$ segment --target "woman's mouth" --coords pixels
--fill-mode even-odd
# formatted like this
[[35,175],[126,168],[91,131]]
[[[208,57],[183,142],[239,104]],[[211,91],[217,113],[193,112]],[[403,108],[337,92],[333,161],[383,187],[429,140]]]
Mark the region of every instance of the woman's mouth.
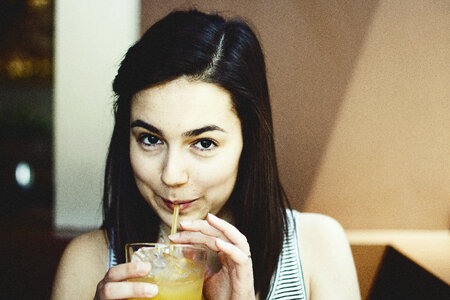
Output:
[[180,207],[181,212],[182,211],[190,207],[197,199],[189,200],[180,200],[172,201],[162,198],[161,198],[164,204],[172,211],[174,210],[174,207],[177,203]]

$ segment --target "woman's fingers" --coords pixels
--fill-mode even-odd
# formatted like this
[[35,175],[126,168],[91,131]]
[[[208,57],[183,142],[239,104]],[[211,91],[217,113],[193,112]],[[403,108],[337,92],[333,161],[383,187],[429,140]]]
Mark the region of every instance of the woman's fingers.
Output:
[[251,259],[250,254],[246,254],[240,249],[236,246],[232,244],[222,240],[218,238],[217,240],[216,238],[216,245],[218,249],[229,256],[236,264],[241,265],[245,265],[249,263],[251,263]]
[[169,238],[172,242],[177,243],[184,243],[201,244],[205,245],[210,249],[213,251],[218,252],[219,250],[216,245],[215,241],[216,237],[206,235],[200,232],[196,232],[182,231],[184,232],[179,232],[175,234],[169,235]]
[[200,232],[206,235],[216,237],[221,237],[222,233],[218,230],[210,225],[206,220],[183,220],[185,221],[180,221],[180,224],[183,230],[188,231],[193,231]]
[[183,230],[193,232],[200,232],[207,236],[213,237],[220,238],[225,241],[228,241],[239,247],[242,247],[242,250],[249,252],[249,246],[246,237],[235,227],[229,223],[217,217],[212,214],[208,214],[206,220],[186,220],[179,222]]
[[224,234],[212,226],[205,220],[184,220],[180,222],[181,227],[184,231],[168,236],[172,242],[179,243],[189,243],[204,244],[210,249],[216,252],[219,251],[215,243],[215,238],[221,238],[226,240]]
[[217,252],[223,250],[218,247],[217,240],[219,240],[219,243],[224,242],[234,247],[221,244],[229,250],[223,252],[229,254],[232,259],[238,263],[245,263],[245,261],[249,259],[250,252],[250,248],[246,238],[238,229],[229,223],[209,213],[206,220],[183,221],[179,223],[184,231],[169,236],[169,238],[172,242],[179,243],[193,243],[204,244],[210,249]]
[[151,284],[143,282],[107,282],[102,285],[99,285],[98,295],[102,295],[100,299],[115,299],[138,298],[144,298],[153,297],[157,295],[158,289],[156,285]]
[[120,264],[109,269],[103,280],[99,282],[95,299],[110,299],[139,298],[154,297],[158,292],[158,287],[153,284],[142,282],[125,282],[124,280],[143,277],[149,274],[151,270],[151,266],[150,263],[135,262],[135,263]]
[[213,274],[205,272],[205,284],[204,288],[205,294],[215,299],[217,295],[217,286],[223,286],[228,283],[228,289],[233,294],[228,294],[227,299],[232,295],[231,299],[254,299],[253,273],[252,262],[250,255],[250,247],[246,237],[235,227],[231,224],[209,213],[205,220],[184,221],[179,223],[184,231],[169,236],[170,240],[176,243],[196,243],[203,244],[213,251],[218,252],[218,256],[222,266],[219,272]]
[[122,281],[127,279],[143,277],[149,274],[151,270],[151,264],[143,262],[133,262],[131,263],[119,264],[109,269],[105,277],[105,281],[109,282]]
[[208,214],[206,219],[209,224],[218,230],[226,237],[225,241],[227,240],[244,252],[247,257],[250,253],[250,248],[246,237],[235,227],[229,223],[217,217],[212,214]]
[[[234,245],[220,239],[216,239],[216,245],[220,250],[219,255],[223,264],[225,260],[230,260],[234,262],[233,266],[234,271],[229,271],[230,277],[236,279],[233,284],[233,288],[238,294],[238,299],[254,299],[253,271],[251,257],[240,249]],[[230,266],[228,264],[228,269]]]

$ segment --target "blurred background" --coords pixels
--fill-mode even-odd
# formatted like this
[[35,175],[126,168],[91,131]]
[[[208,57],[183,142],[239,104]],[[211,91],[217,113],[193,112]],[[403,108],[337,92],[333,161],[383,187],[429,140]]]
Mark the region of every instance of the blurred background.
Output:
[[54,49],[53,45],[54,25],[54,13],[52,1],[34,1],[2,1],[0,18],[0,171],[0,191],[1,195],[0,210],[0,218],[5,218],[12,214],[21,212],[29,208],[40,208],[46,210],[51,210],[53,205],[53,166],[52,117],[53,65]]
[[60,254],[69,240],[78,234],[98,227],[101,222],[101,201],[104,163],[112,126],[112,81],[124,53],[150,25],[174,9],[195,7],[208,12],[217,11],[226,16],[241,16],[256,28],[266,56],[270,93],[272,98],[277,154],[282,181],[292,204],[298,210],[330,215],[342,224],[352,244],[363,299],[448,299],[450,276],[450,55],[450,0],[384,0],[368,1],[344,0],[216,1],[98,0],[94,1],[48,0],[2,0],[0,7],[0,255],[9,260],[0,262],[0,290],[12,299],[28,298],[48,299],[55,270]]

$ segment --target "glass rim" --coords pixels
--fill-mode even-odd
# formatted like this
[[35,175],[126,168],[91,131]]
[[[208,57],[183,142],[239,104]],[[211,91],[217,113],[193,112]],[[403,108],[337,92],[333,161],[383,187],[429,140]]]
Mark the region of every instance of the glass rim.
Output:
[[192,248],[200,250],[207,250],[206,246],[202,244],[172,244],[160,243],[140,242],[129,243],[125,244],[126,249],[127,248],[137,246],[146,247],[144,246],[158,248],[173,247],[173,246],[177,247],[181,247]]

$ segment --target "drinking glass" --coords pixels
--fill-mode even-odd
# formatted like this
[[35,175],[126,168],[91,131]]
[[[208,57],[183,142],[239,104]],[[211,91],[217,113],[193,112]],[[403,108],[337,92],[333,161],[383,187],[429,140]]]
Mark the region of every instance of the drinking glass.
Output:
[[126,245],[126,262],[150,262],[152,266],[151,273],[146,277],[131,279],[128,281],[140,281],[152,283],[157,285],[159,289],[157,296],[151,299],[160,300],[201,300],[204,276],[206,263],[207,249],[201,245],[148,243],[133,243]]

